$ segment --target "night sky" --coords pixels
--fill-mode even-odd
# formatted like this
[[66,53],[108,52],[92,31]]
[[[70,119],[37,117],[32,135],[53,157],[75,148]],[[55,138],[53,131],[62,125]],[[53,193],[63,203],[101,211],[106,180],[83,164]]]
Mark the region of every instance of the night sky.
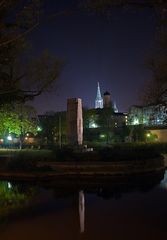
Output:
[[[130,106],[136,104],[140,104],[140,97],[143,91],[143,86],[146,81],[150,79],[151,74],[144,63],[152,50],[155,32],[155,22],[153,14],[150,9],[138,10],[130,9],[132,10],[114,10],[110,18],[87,12],[84,13],[80,11],[74,13],[67,16],[59,16],[42,22],[38,28],[29,36],[32,46],[32,50],[34,54],[40,54],[41,50],[48,49],[54,55],[58,56],[67,62],[60,77],[52,91],[43,94],[34,100],[33,104],[37,109],[40,114],[49,111],[56,111],[65,110],[67,98],[76,97],[82,98],[84,107],[93,108],[96,95],[97,84],[98,80],[103,94],[106,90],[110,92],[112,100],[115,101],[120,112],[127,111]],[[47,15],[66,8],[66,1],[61,0],[58,7],[56,1],[48,1],[44,6],[45,14]]]

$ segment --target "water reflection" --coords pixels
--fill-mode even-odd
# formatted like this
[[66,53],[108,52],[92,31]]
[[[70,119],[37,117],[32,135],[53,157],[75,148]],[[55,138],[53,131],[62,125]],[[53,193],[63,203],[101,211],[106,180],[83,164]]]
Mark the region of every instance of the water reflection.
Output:
[[85,199],[84,192],[82,189],[79,193],[79,212],[80,226],[80,232],[83,233],[84,231],[85,217]]
[[[0,230],[0,239],[6,240],[15,238],[18,240],[25,239],[54,239],[52,238],[73,240],[82,238],[83,239],[122,239],[127,236],[131,236],[127,239],[149,239],[149,231],[157,230],[158,234],[165,225],[164,217],[167,213],[167,210],[162,203],[160,194],[153,189],[160,189],[154,187],[167,180],[160,181],[164,178],[164,172],[153,175],[122,177],[116,177],[106,178],[104,177],[63,179],[58,179],[54,181],[35,184],[0,182],[0,208],[1,218],[3,209],[8,208],[7,217],[10,223],[3,233]],[[148,225],[148,234],[142,232],[147,230],[145,227],[146,223]],[[163,219],[159,225],[155,219]],[[133,231],[139,231],[137,236]],[[159,210],[163,205],[163,212]],[[161,237],[153,239],[161,239]],[[13,215],[14,210],[16,214]],[[19,210],[21,214],[18,214]]]
[[167,190],[167,170],[164,175],[164,177],[162,181],[160,182],[160,186],[165,189]]
[[76,195],[76,193],[81,191],[87,193],[96,194],[97,196],[105,199],[109,199],[113,198],[117,199],[123,197],[124,193],[137,192],[145,193],[148,192],[157,185],[164,179],[164,171],[158,173],[139,176],[139,175],[128,176],[112,177],[98,177],[76,178],[60,180],[57,179],[56,181],[39,184],[42,188],[48,189],[52,189],[54,192],[55,198],[68,197]]

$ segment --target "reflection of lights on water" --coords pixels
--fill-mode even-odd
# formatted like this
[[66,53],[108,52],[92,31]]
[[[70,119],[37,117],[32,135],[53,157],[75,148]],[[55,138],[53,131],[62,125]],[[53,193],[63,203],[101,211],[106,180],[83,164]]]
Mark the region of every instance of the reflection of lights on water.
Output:
[[160,183],[160,187],[166,189],[167,191],[167,171],[165,171],[164,178]]
[[79,210],[80,224],[80,232],[83,233],[84,231],[85,214],[85,203],[84,192],[81,190],[79,193]]
[[8,188],[11,189],[12,187],[11,183],[9,181],[8,183]]

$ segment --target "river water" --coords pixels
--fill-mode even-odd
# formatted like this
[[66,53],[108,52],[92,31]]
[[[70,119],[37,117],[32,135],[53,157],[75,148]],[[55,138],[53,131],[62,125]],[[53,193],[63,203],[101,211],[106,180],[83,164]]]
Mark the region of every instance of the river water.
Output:
[[167,172],[154,175],[135,177],[136,176],[125,178],[121,177],[117,178],[103,178],[99,179],[95,178],[85,179],[61,180],[52,182],[33,184],[4,182],[3,180],[0,185],[0,240],[42,240],[51,239],[62,240],[66,239],[70,240],[81,239],[91,240],[95,239],[102,240],[100,239],[120,240],[124,239],[143,240],[156,240],[167,239]]

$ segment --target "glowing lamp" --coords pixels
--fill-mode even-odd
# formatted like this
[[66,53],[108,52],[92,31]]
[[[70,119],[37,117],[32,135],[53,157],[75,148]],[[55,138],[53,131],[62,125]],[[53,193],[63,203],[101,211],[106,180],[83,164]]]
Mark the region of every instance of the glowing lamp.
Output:
[[38,133],[39,132],[43,130],[42,129],[39,125],[37,128]]
[[7,136],[7,140],[12,141],[12,137],[13,136],[9,135]]
[[152,134],[148,133],[145,135],[149,138],[151,135]]

